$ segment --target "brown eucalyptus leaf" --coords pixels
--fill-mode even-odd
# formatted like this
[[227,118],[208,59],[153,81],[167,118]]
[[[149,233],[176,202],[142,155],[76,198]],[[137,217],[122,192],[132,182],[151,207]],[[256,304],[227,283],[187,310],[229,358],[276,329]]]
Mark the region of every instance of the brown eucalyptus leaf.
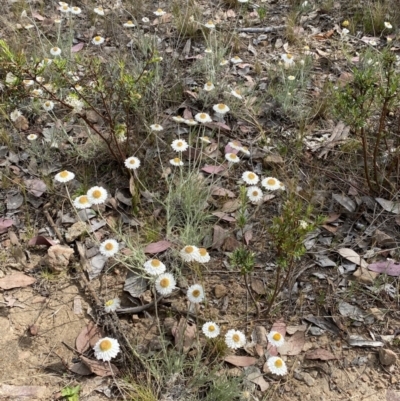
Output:
[[76,339],[76,348],[78,352],[82,353],[86,352],[89,348],[94,346],[99,339],[102,338],[102,334],[101,329],[92,322],[89,322],[88,325],[83,328],[79,334]]
[[321,348],[317,348],[319,349],[314,349],[309,351],[305,354],[305,358],[308,359],[331,360],[334,360],[338,358],[329,351],[328,350]]
[[26,275],[22,273],[13,273],[15,274],[7,275],[0,279],[0,288],[6,290],[14,288],[17,288],[26,287],[36,282],[36,279],[32,277]]
[[245,367],[254,365],[257,361],[257,359],[253,357],[247,356],[229,355],[224,358],[224,361],[238,367]]
[[93,373],[97,375],[102,377],[113,376],[118,375],[119,371],[117,367],[111,363],[107,362],[103,362],[96,360],[92,360],[83,356],[80,356],[81,360],[91,371]]

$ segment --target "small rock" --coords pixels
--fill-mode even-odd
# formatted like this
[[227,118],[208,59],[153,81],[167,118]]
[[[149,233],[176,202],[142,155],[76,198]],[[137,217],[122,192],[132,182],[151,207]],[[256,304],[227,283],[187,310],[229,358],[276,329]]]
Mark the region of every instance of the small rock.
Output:
[[223,297],[227,294],[228,290],[227,289],[224,285],[220,284],[217,284],[214,288],[214,293],[215,295],[218,299]]
[[305,372],[304,374],[303,372],[303,381],[310,387],[314,386],[315,382],[315,380],[309,373]]
[[385,366],[389,366],[395,364],[397,359],[397,357],[396,353],[389,349],[387,349],[381,348],[379,351],[379,359],[381,364]]
[[65,235],[66,242],[69,243],[80,237],[88,231],[88,228],[86,223],[82,221],[79,221],[75,223],[67,230],[67,232]]
[[59,245],[53,245],[48,249],[47,254],[45,261],[49,268],[54,272],[61,272],[67,268],[71,257],[74,252],[73,249],[67,246]]

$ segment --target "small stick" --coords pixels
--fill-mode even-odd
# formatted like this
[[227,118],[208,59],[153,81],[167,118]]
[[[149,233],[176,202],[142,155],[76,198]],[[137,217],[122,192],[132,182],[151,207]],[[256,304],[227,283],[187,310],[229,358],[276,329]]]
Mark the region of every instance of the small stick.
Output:
[[46,205],[45,206],[43,211],[48,221],[48,222],[54,231],[61,244],[65,244],[65,242],[58,228],[55,224],[53,219],[50,215],[47,209],[49,206],[49,204],[48,204]]
[[278,25],[280,26],[270,27],[253,27],[243,28],[239,28],[235,29],[239,32],[254,33],[267,33],[272,32],[286,28],[286,25]]

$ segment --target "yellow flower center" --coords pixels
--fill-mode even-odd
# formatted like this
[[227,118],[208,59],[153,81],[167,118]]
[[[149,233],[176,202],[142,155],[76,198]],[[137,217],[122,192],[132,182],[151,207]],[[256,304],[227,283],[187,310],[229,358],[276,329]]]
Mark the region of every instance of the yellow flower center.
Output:
[[60,172],[60,177],[63,178],[67,178],[69,176],[69,172],[67,171],[64,171]]
[[281,340],[281,336],[282,337],[280,333],[275,333],[272,338],[276,341],[277,341]]
[[213,85],[212,82],[209,81],[205,84],[208,86],[212,86]]
[[185,247],[185,251],[188,255],[189,254],[193,253],[194,249],[192,246],[187,246]]
[[99,36],[97,36],[93,39],[97,42],[101,41],[101,37]]
[[234,334],[232,337],[232,340],[236,343],[238,343],[240,340],[240,336],[238,334]]
[[110,299],[112,300],[108,300],[105,304],[106,306],[110,306],[114,304],[114,300]]
[[229,158],[233,160],[236,160],[237,158],[238,157],[234,154],[230,154]]
[[170,283],[168,278],[164,278],[160,280],[160,286],[163,288],[167,288],[170,284]]
[[179,162],[180,164],[180,158],[174,158],[173,161],[178,164]]
[[252,194],[255,198],[258,194],[258,191],[253,191]]
[[58,50],[58,48],[57,47],[53,47],[52,51],[53,49],[53,52],[57,52]]
[[242,149],[242,151],[248,151],[248,148],[245,146],[243,146]]
[[211,325],[208,327],[208,331],[212,332],[215,331],[215,326]]
[[226,106],[223,104],[218,104],[217,108],[220,110],[224,110]]
[[161,264],[161,262],[159,260],[155,259],[154,258],[151,262],[151,266],[154,267],[158,268]]
[[177,147],[182,147],[183,146],[183,142],[179,141],[177,143]]
[[272,178],[271,178],[267,180],[267,184],[273,186],[271,185],[275,185],[276,184],[276,180]]
[[157,8],[157,13],[163,13],[163,10],[159,8],[158,10]]
[[201,293],[200,290],[196,289],[197,290],[193,290],[192,293],[193,297],[197,298],[199,297]]
[[102,196],[102,192],[99,190],[94,190],[92,194],[93,198],[97,199],[101,197]]
[[134,159],[132,159],[128,162],[132,165],[135,165],[136,164],[136,160]]
[[209,25],[213,25],[213,21],[211,20],[210,20],[206,23]]
[[88,199],[88,197],[86,196],[81,196],[79,199],[79,203],[81,204],[85,204],[89,202]]
[[63,5],[62,8],[64,10],[68,10],[68,5]]
[[105,248],[108,252],[109,251],[113,250],[114,246],[113,243],[109,242],[105,244]]
[[111,341],[106,339],[101,341],[99,347],[101,351],[106,352],[104,351],[108,351],[112,348],[112,344]]
[[292,59],[293,55],[292,57],[292,54],[289,53],[285,56],[289,59]]
[[256,178],[254,177],[256,177],[254,173],[249,173],[248,175],[248,179],[252,180]]
[[206,119],[206,117],[207,117],[205,113],[201,113],[200,116],[201,119]]
[[127,21],[128,26],[129,25],[133,25],[133,23],[130,19],[129,21]]
[[201,248],[200,247],[199,252],[202,257],[206,256],[208,252],[207,251],[205,248]]
[[274,367],[281,368],[283,365],[283,361],[281,359],[277,359],[274,364],[276,366]]

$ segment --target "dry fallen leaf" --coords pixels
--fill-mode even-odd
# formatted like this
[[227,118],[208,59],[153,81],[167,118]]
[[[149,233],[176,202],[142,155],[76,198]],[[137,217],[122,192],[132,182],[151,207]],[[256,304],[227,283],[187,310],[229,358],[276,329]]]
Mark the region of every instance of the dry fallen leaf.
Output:
[[333,360],[338,358],[329,351],[325,349],[319,348],[317,349],[311,350],[306,353],[305,356],[306,359],[310,359],[329,360]]
[[305,331],[301,330],[299,330],[294,333],[291,337],[287,337],[285,338],[285,342],[282,346],[278,348],[278,351],[281,356],[284,355],[299,355],[302,350],[305,343]]
[[90,369],[92,373],[96,374],[98,376],[104,377],[116,375],[120,372],[119,371],[117,367],[111,363],[107,362],[103,362],[95,360],[90,360],[90,359],[83,356],[81,356],[81,359],[84,364]]
[[229,355],[224,358],[224,361],[238,367],[245,367],[254,365],[257,361],[257,359],[253,357],[247,356],[246,356]]
[[349,248],[340,248],[339,250],[338,248],[338,253],[343,257],[351,262],[356,264],[364,268],[367,268],[368,266],[367,262],[359,255],[353,250]]
[[175,339],[175,345],[179,350],[183,350],[183,352],[188,352],[192,345],[196,339],[196,333],[197,329],[196,325],[188,321],[182,317],[179,322],[180,323],[175,322],[175,323],[171,330],[172,334]]
[[83,328],[79,334],[76,339],[76,348],[78,352],[83,353],[89,349],[89,348],[94,346],[99,339],[102,338],[102,334],[101,329],[92,322],[89,322],[87,326]]
[[3,278],[0,279],[0,288],[6,290],[14,288],[26,287],[36,282],[36,279],[32,277],[26,275],[22,273],[13,273],[15,274],[8,275]]
[[154,254],[162,252],[171,247],[172,243],[168,241],[164,240],[153,243],[152,243],[146,246],[144,250],[144,252],[150,254]]

